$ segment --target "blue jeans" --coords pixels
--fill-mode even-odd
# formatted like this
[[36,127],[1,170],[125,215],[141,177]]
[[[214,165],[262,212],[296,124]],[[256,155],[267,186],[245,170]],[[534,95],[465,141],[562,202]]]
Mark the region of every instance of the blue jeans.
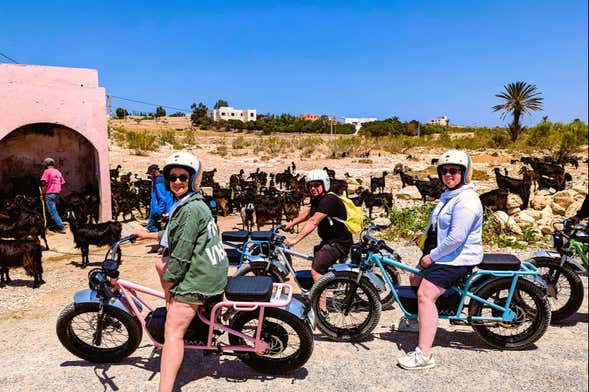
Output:
[[63,223],[57,211],[56,204],[56,200],[58,196],[57,194],[51,193],[45,195],[45,200],[48,211],[51,217],[56,224],[58,229],[60,230],[64,230],[65,228]]
[[159,221],[159,215],[157,214],[151,214],[151,212],[147,223],[147,227],[146,227],[149,232],[156,232],[160,231],[161,227],[161,225]]

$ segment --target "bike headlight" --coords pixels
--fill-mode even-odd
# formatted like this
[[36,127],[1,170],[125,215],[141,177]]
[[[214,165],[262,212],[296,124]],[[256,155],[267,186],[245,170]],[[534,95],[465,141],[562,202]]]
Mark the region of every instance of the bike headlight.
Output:
[[354,264],[359,265],[361,262],[363,253],[363,249],[362,246],[355,244],[357,245],[352,245],[350,249],[350,259],[352,264]]
[[88,274],[89,288],[92,290],[96,290],[100,287],[100,283],[104,281],[105,279],[104,275],[101,269],[97,268],[90,270]]
[[102,269],[108,277],[117,278],[119,275],[118,269],[118,265],[115,260],[110,259],[106,259],[102,264]]
[[557,250],[562,248],[564,242],[563,237],[560,233],[554,233],[552,237],[552,246]]

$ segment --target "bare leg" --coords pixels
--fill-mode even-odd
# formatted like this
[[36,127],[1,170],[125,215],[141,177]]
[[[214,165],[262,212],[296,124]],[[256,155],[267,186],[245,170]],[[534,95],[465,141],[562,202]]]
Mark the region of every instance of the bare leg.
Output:
[[167,265],[169,258],[168,256],[162,258],[156,262],[155,267],[160,279],[161,284],[164,291],[166,302],[166,308],[170,302],[170,291],[174,283],[163,280],[164,275],[167,269]]
[[422,279],[417,295],[418,299],[418,317],[419,329],[418,346],[421,351],[426,357],[430,355],[430,351],[432,347],[437,329],[438,311],[435,303],[438,297],[444,293],[445,289],[437,286],[425,279]]
[[199,305],[188,304],[176,301],[172,298],[169,304],[165,328],[165,342],[163,346],[161,361],[159,391],[162,392],[172,392],[175,380],[179,369],[182,363],[184,354],[184,336],[186,331],[197,311]]

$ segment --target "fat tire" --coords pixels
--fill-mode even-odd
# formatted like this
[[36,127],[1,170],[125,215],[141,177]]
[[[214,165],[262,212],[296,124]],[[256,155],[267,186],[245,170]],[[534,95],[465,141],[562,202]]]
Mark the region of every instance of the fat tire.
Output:
[[74,332],[71,327],[71,323],[74,317],[86,313],[98,313],[99,303],[71,303],[62,310],[58,317],[56,328],[57,336],[64,347],[73,354],[78,357],[91,362],[100,363],[110,363],[117,362],[129,356],[136,350],[140,343],[142,338],[142,330],[141,325],[137,318],[118,308],[107,305],[104,306],[104,314],[118,321],[126,328],[128,335],[128,339],[125,343],[118,347],[112,348],[101,348],[89,345],[80,339]]
[[368,311],[368,315],[364,321],[359,326],[350,328],[338,327],[330,324],[320,310],[319,304],[319,300],[324,290],[330,286],[339,282],[344,283],[349,283],[356,282],[357,278],[357,273],[344,271],[340,272],[335,272],[331,271],[324,275],[320,280],[316,282],[309,294],[314,312],[316,316],[317,324],[318,329],[329,339],[334,341],[347,342],[359,341],[371,334],[378,324],[380,319],[382,309],[379,294],[377,290],[370,282],[367,277],[363,276],[358,285],[357,289],[361,289],[366,296],[368,300],[364,305]]
[[254,263],[250,263],[245,265],[241,268],[237,270],[233,276],[245,276],[249,274],[252,274],[256,276],[267,276],[271,277],[273,282],[278,283],[284,283],[284,277],[282,273],[272,264],[267,270],[267,263],[263,262],[256,262]]
[[[581,306],[584,298],[584,288],[583,283],[579,275],[569,266],[565,263],[561,268],[559,259],[544,257],[536,257],[531,260],[534,265],[539,268],[547,268],[550,270],[555,270],[560,269],[561,277],[564,277],[570,286],[571,294],[565,304],[559,308],[556,308],[551,304],[552,313],[551,318],[551,323],[559,323],[576,313]],[[541,275],[542,279],[547,280]]]
[[[296,352],[288,357],[279,359],[268,356],[259,355],[254,352],[236,352],[236,355],[246,364],[257,371],[269,374],[283,374],[295,371],[306,363],[312,354],[314,346],[312,330],[308,324],[293,314],[283,309],[266,307],[264,311],[265,321],[266,317],[280,320],[287,324],[294,330],[298,337],[300,342],[300,346]],[[241,332],[244,326],[249,322],[257,319],[259,315],[259,311],[251,312],[239,312],[231,321],[230,328]],[[231,345],[242,345],[246,344],[243,339],[233,334],[229,334],[229,340]]]
[[[521,350],[531,345],[543,336],[547,329],[550,323],[551,314],[549,301],[542,289],[525,278],[518,278],[516,289],[519,293],[524,292],[528,294],[534,302],[535,308],[534,319],[531,326],[526,329],[523,334],[504,336],[493,333],[494,328],[505,328],[498,323],[490,324],[477,324],[475,320],[472,323],[473,330],[484,342],[495,348],[503,350]],[[508,291],[511,286],[512,278],[501,278],[490,282],[474,293],[475,295],[488,300],[494,293],[505,290]],[[471,299],[469,306],[469,317],[481,316],[483,305],[481,302]],[[529,310],[529,306],[524,307]]]

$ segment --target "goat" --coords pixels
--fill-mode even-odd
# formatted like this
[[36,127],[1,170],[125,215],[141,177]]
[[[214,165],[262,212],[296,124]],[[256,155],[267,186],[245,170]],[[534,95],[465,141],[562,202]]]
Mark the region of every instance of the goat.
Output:
[[[84,268],[89,264],[89,245],[103,246],[107,245],[111,246],[121,238],[122,227],[122,223],[112,221],[96,224],[85,224],[77,222],[75,219],[70,217],[67,221],[69,222],[70,229],[74,237],[75,247],[81,249],[82,257],[81,267]],[[118,255],[120,259],[120,252]]]
[[521,206],[522,209],[527,209],[530,197],[531,180],[529,172],[523,171],[523,179],[517,179],[502,175],[499,168],[494,168],[496,179],[497,184],[500,189],[505,189],[520,196],[523,202]]
[[507,211],[507,203],[509,191],[510,190],[498,188],[484,193],[479,196],[483,208],[490,208],[494,207],[499,210]]
[[372,218],[372,209],[375,207],[383,207],[387,215],[388,215],[391,208],[393,204],[393,198],[392,193],[381,193],[375,194],[368,190],[364,190],[353,203],[356,205],[364,203],[364,204],[369,211],[369,218]]
[[343,180],[332,178],[330,181],[330,191],[337,194],[341,196],[345,194],[347,194],[348,187],[348,183],[344,180]]
[[40,243],[36,240],[0,240],[0,282],[6,281],[7,284],[11,282],[8,272],[10,268],[23,267],[27,275],[33,277],[33,289],[46,282],[42,278],[43,269],[42,266],[42,251]]
[[110,172],[110,177],[111,181],[114,181],[118,180],[119,174],[122,167],[121,165],[116,165],[118,166],[114,169],[110,169],[109,174]]
[[40,236],[44,242],[46,250],[49,249],[46,236],[45,226],[41,216],[35,212],[24,212],[22,211],[10,216],[10,221],[0,221],[0,237],[6,238],[25,239],[29,237],[35,239]]
[[435,199],[439,199],[439,198],[444,190],[444,188],[439,179],[435,179],[421,180],[413,178],[413,185],[415,185],[419,192],[422,197],[423,202],[425,203],[428,197]]
[[415,183],[416,179],[410,175],[405,173],[402,169],[397,170],[397,168],[395,168],[395,173],[393,174],[399,174],[402,184],[402,188],[403,188],[407,185],[415,185]]
[[269,223],[275,224],[279,224],[281,222],[283,213],[282,209],[282,205],[280,201],[276,198],[262,196],[259,200],[254,207],[255,211],[257,230],[261,230],[259,228]]
[[325,170],[327,174],[330,179],[334,179],[335,177],[335,170],[331,169],[329,169],[326,167],[324,167],[323,170]]
[[217,170],[215,167],[213,170],[209,171],[203,171],[202,179],[200,184],[204,187],[212,187],[213,185],[214,179],[214,175]]
[[384,192],[385,186],[385,178],[388,173],[387,171],[383,171],[382,173],[382,177],[370,177],[370,191],[374,193],[378,188],[382,192]]
[[438,161],[439,163],[439,158],[432,158],[430,162],[432,166],[433,165],[437,165]]

